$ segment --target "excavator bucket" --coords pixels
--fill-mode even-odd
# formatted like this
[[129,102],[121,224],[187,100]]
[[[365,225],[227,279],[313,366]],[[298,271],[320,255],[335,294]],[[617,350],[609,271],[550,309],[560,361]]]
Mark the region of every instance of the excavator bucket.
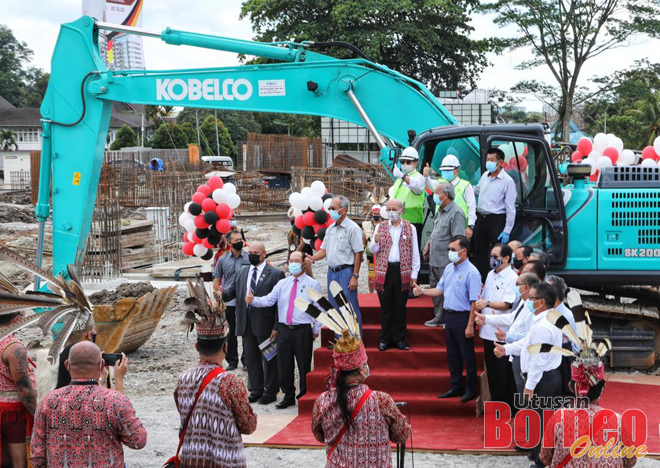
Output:
[[159,323],[177,288],[175,286],[156,290],[137,298],[123,298],[113,305],[98,305],[94,307],[93,312],[97,330],[97,343],[102,350],[107,353],[129,353],[138,349],[150,338]]

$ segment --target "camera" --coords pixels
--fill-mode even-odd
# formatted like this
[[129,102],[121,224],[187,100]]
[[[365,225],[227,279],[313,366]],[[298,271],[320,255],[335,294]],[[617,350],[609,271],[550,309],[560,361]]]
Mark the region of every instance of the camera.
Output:
[[106,366],[114,366],[119,362],[120,362],[122,358],[122,354],[120,353],[102,353],[102,357],[104,361]]

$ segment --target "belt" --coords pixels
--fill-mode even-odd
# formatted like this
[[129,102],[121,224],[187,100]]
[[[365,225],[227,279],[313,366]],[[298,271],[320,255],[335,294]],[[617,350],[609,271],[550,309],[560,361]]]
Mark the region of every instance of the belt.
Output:
[[400,267],[400,262],[388,262],[388,266],[399,267]]
[[303,328],[307,327],[311,327],[311,324],[302,324],[290,325],[283,323],[279,322],[279,326],[285,327],[291,330],[294,330]]
[[495,213],[491,213],[477,212],[477,215],[482,218],[486,218],[490,216],[506,216],[506,213],[498,213],[500,214]]
[[352,268],[355,266],[351,264],[345,264],[335,267],[329,267],[329,270],[333,272],[336,272],[341,271],[348,268]]
[[445,308],[444,311],[454,314],[459,313],[468,313],[471,311],[456,311],[448,309]]
[[[542,372],[545,373],[543,374],[548,373],[559,372],[559,368],[557,368],[550,370]],[[525,373],[521,372],[520,374],[526,381],[528,374],[529,373]]]

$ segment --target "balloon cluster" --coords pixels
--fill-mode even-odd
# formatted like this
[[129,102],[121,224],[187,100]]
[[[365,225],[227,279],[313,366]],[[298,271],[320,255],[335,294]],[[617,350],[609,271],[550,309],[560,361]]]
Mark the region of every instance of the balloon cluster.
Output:
[[186,256],[200,256],[204,261],[213,258],[213,248],[219,244],[223,235],[231,230],[230,220],[234,215],[234,210],[240,205],[241,199],[236,193],[236,186],[231,183],[224,183],[220,177],[214,176],[209,179],[207,184],[199,186],[192,197],[192,201],[187,203],[179,218],[180,225],[187,231],[183,237],[184,242],[182,250]]
[[[591,176],[597,176],[598,171],[605,167],[610,167],[614,165],[621,166],[627,166],[634,165],[638,163],[637,157],[633,151],[629,149],[624,149],[624,144],[622,140],[613,134],[598,133],[593,140],[586,137],[581,138],[577,144],[577,150],[571,155],[571,161],[576,163],[587,164],[591,166]],[[653,146],[648,146],[642,151],[641,166],[650,167],[656,167],[660,152],[660,137],[655,139]]]
[[310,187],[305,187],[299,192],[293,192],[289,197],[289,201],[293,209],[293,213],[295,217],[293,228],[295,234],[301,236],[303,240],[306,244],[312,245],[315,250],[319,250],[325,235],[326,229],[335,222],[330,218],[328,213],[329,207],[332,201],[333,195],[328,193],[323,182],[317,180],[312,183]]

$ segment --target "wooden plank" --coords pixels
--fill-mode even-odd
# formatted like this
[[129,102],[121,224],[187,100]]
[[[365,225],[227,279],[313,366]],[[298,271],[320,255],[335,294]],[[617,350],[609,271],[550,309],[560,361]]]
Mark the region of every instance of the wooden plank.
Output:
[[152,230],[154,222],[149,220],[131,220],[129,225],[122,225],[121,230],[122,236],[124,233],[128,233],[137,231],[142,230]]

